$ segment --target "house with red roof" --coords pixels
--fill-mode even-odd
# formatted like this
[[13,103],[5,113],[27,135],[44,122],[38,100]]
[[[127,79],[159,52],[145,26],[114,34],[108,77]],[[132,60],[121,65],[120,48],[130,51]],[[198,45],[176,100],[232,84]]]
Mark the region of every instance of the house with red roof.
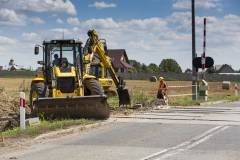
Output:
[[125,73],[129,71],[132,67],[129,63],[128,57],[125,49],[108,49],[108,55],[112,60],[113,66],[116,72],[121,73]]

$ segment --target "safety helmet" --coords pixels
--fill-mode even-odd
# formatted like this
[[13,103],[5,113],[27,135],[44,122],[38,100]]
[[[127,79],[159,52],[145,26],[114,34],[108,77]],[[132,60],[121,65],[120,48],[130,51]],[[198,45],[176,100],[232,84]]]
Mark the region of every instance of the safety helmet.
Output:
[[164,77],[159,77],[159,80],[164,80]]

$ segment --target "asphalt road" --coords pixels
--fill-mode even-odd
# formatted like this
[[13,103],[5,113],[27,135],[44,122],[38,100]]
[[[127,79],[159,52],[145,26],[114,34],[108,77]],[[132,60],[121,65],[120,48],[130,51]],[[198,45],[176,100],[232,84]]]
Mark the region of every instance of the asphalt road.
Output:
[[25,150],[17,153],[12,153],[4,155],[0,155],[0,159],[9,159],[9,157],[13,157],[19,160],[102,160],[160,160],[164,159],[169,160],[240,160],[240,102],[234,103],[222,104],[208,106],[181,108],[174,108],[159,110],[127,117],[119,117],[111,124],[76,135],[60,138],[45,144],[37,144],[29,147]]

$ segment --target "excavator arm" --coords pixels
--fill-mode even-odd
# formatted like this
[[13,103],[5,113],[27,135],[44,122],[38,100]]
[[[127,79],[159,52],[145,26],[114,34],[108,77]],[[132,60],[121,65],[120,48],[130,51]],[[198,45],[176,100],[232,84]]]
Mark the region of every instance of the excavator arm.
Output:
[[130,105],[130,98],[129,93],[127,89],[125,89],[125,83],[116,73],[113,67],[111,58],[108,56],[104,48],[104,45],[100,40],[96,31],[94,30],[89,30],[88,33],[89,38],[87,42],[87,44],[88,50],[87,48],[88,53],[85,54],[90,54],[94,53],[98,55],[99,56],[99,60],[101,61],[108,71],[117,89],[118,94],[119,98],[119,105]]

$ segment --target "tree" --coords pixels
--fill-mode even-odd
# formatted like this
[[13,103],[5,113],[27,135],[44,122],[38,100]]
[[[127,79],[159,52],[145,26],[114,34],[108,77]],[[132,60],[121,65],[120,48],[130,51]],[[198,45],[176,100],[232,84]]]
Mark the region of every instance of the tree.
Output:
[[142,67],[141,63],[135,60],[129,60],[129,62],[133,67],[134,68],[133,71],[136,72],[141,72],[141,67]]
[[150,63],[147,68],[148,68],[148,71],[152,73],[154,73],[158,72],[158,66],[156,64],[152,63]]
[[148,73],[148,69],[147,66],[143,63],[141,67],[141,71],[146,73],[147,71]]
[[169,72],[182,73],[182,70],[178,63],[177,64],[176,60],[172,59],[163,59],[160,64],[159,67],[160,72]]
[[133,67],[133,69],[134,67],[133,72],[148,72],[148,67],[143,63],[141,63],[135,60],[129,60],[129,62]]

